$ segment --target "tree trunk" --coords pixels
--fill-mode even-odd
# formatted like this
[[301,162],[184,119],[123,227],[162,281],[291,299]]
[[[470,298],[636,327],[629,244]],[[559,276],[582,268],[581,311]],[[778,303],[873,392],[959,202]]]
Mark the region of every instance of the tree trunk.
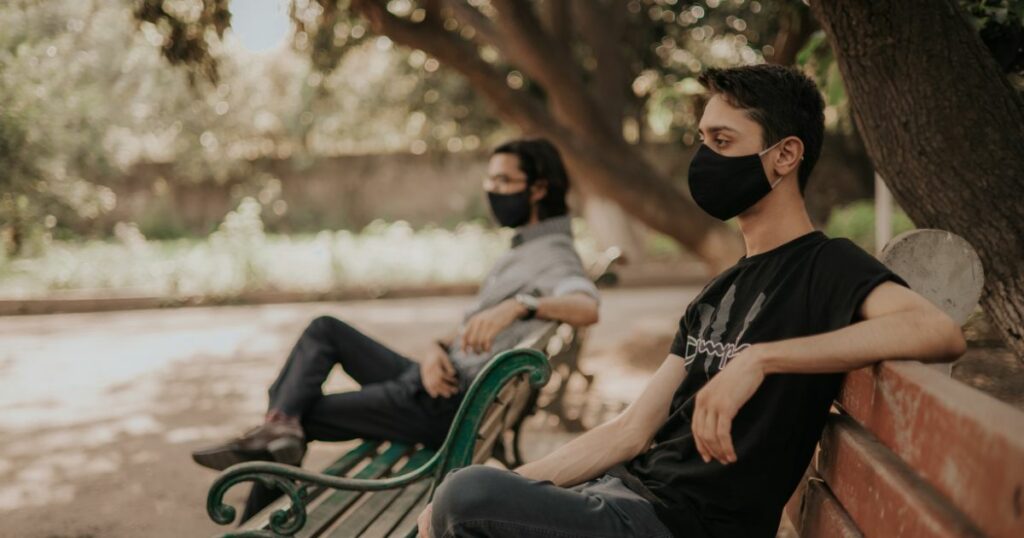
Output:
[[[576,0],[572,3],[566,2],[557,3],[564,12],[571,11],[582,39],[588,46],[597,64],[591,75],[593,79],[591,84],[598,106],[616,133],[621,134],[623,122],[630,99],[629,89],[632,78],[627,60],[622,49],[627,30],[627,11],[625,3],[617,2],[608,3],[591,0]],[[642,224],[611,199],[593,194],[587,189],[581,189],[582,213],[587,222],[589,230],[600,248],[618,247],[630,262],[641,263],[645,252],[643,239],[645,230]],[[565,25],[554,28],[554,35],[562,34],[569,38],[572,29],[564,16]]]
[[862,134],[868,153],[897,200],[917,225],[948,230],[964,237],[977,249],[986,273],[982,304],[1014,352],[1024,360],[1024,118],[1024,101],[1012,88],[954,0],[816,0],[811,9],[828,36],[846,85],[854,118]]

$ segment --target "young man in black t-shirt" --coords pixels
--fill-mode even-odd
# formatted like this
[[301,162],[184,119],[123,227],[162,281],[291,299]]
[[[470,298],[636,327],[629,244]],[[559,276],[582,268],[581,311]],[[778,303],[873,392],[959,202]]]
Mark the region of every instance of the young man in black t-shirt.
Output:
[[884,359],[952,360],[966,347],[960,330],[948,316],[908,288],[900,278],[847,239],[830,239],[812,227],[801,196],[820,151],[823,135],[823,103],[816,85],[797,71],[777,66],[760,65],[705,72],[700,79],[711,94],[699,126],[703,143],[690,164],[689,183],[696,204],[723,221],[737,216],[748,254],[711,281],[686,309],[668,357],[638,399],[620,416],[584,434],[549,455],[512,472],[477,466],[456,471],[446,478],[420,519],[420,536],[523,536],[774,537],[784,505],[808,464],[844,373]]

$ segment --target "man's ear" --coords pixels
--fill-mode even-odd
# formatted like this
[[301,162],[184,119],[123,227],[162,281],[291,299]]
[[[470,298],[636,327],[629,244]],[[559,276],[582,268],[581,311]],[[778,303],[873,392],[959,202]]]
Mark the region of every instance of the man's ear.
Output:
[[530,199],[532,203],[537,203],[547,195],[548,189],[547,190],[548,183],[546,179],[537,179],[531,187]]
[[775,174],[771,181],[797,172],[804,155],[804,146],[802,142],[798,137],[790,136],[783,140],[779,145],[779,149],[772,165],[772,169]]

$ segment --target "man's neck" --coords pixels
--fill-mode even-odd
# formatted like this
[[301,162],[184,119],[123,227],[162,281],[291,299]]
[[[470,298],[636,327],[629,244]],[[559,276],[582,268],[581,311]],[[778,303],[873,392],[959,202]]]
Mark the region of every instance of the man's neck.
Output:
[[771,250],[813,231],[814,227],[803,203],[793,204],[782,203],[784,200],[774,200],[775,203],[760,204],[763,207],[756,207],[739,217],[738,221],[745,243],[747,257],[757,255]]
[[571,236],[571,222],[568,216],[558,216],[536,221],[531,221],[516,229],[515,235],[513,236],[512,245],[514,247],[539,237],[551,234],[566,234]]

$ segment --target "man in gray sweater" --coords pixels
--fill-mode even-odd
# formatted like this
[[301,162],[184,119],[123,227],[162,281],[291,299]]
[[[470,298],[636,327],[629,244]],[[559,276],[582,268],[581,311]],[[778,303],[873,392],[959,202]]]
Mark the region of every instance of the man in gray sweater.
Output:
[[[473,305],[450,337],[440,340],[418,362],[403,356],[340,320],[326,316],[314,319],[298,340],[269,391],[269,407],[263,423],[239,438],[193,452],[194,461],[217,471],[243,461],[264,460],[300,465],[308,441],[342,441],[357,438],[381,439],[439,447],[461,402],[461,396],[492,355],[511,348],[549,319],[584,327],[598,320],[598,291],[586,274],[574,246],[566,202],[569,180],[556,148],[545,140],[516,140],[498,147],[491,157],[483,187],[498,224],[517,229],[510,250],[501,257],[483,281]],[[321,387],[336,363],[362,387],[358,390],[324,395]],[[255,484],[242,519],[248,519],[281,494]]]

